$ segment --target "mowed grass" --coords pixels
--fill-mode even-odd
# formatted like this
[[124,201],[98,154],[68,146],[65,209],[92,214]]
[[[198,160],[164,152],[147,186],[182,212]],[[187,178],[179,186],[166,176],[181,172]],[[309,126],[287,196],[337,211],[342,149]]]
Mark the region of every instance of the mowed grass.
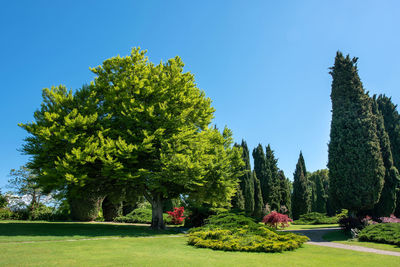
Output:
[[[322,238],[328,241],[350,245],[359,246],[377,249],[399,252],[400,252],[400,247],[395,245],[378,243],[370,242],[363,242],[351,239],[351,237],[347,236],[343,231],[339,230],[338,231],[334,231],[330,233],[325,234]],[[399,267],[400,265],[400,258],[399,260]]]
[[100,238],[123,237],[130,237],[151,236],[176,234],[180,233],[179,228],[171,228],[166,231],[153,231],[147,226],[130,225],[126,224],[93,223],[61,222],[41,222],[19,221],[0,221],[0,242],[31,241],[39,241],[60,240],[77,239]]
[[[399,266],[400,261],[399,257],[358,252],[346,250],[307,245],[297,250],[281,253],[255,253],[215,251],[208,249],[195,248],[186,244],[187,238],[183,235],[177,235],[171,231],[166,233],[153,232],[145,226],[135,226],[127,225],[121,228],[105,224],[60,223],[44,223],[13,223],[0,223],[0,266],[232,266],[384,266]],[[30,233],[26,237],[32,242],[23,242],[21,233]],[[81,226],[85,226],[85,232],[75,233]],[[40,230],[37,235],[27,228]],[[45,229],[50,233],[59,232],[54,236],[46,233]],[[83,237],[93,238],[88,240],[78,240]],[[69,241],[75,237],[79,238],[75,241]],[[12,233],[19,234],[17,239]],[[132,234],[125,232],[129,228]],[[41,241],[45,237],[48,241]],[[105,234],[101,235],[102,230]]]

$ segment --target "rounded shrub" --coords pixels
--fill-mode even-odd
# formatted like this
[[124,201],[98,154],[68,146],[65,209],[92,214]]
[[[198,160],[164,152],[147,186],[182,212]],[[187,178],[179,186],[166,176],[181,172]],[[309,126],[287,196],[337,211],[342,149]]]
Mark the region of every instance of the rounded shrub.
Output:
[[278,232],[266,226],[258,224],[254,220],[243,215],[230,213],[223,213],[209,217],[207,223],[202,227],[190,229],[188,236],[188,244],[198,247],[215,249],[215,250],[238,251],[267,252],[280,252],[289,250],[293,250],[300,247],[303,243],[309,240],[307,237],[291,233],[283,232]]

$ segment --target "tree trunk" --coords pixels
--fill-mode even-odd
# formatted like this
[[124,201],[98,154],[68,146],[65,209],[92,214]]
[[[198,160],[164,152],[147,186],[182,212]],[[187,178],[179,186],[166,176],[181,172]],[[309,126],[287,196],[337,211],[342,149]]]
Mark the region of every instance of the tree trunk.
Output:
[[163,200],[160,194],[158,194],[154,196],[151,203],[152,205],[152,219],[151,228],[155,230],[165,229],[165,225],[163,219]]

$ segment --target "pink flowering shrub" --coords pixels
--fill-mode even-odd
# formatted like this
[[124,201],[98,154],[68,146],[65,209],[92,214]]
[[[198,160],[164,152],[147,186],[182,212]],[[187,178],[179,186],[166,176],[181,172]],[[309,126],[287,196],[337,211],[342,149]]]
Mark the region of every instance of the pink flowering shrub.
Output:
[[382,217],[378,218],[380,219],[382,223],[400,223],[400,218],[395,218],[397,217],[393,215],[395,214],[391,214],[390,217]]
[[279,213],[275,211],[272,211],[272,212],[265,216],[262,221],[263,222],[267,225],[268,225],[277,229],[279,225],[279,227],[284,228],[289,226],[289,222],[293,222],[294,221],[287,216],[287,215]]

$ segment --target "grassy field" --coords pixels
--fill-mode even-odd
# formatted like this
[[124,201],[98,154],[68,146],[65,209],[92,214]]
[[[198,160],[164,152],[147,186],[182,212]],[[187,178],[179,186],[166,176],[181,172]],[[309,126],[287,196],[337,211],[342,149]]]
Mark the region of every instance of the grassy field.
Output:
[[[391,251],[400,252],[400,247],[399,247],[395,245],[376,243],[370,242],[360,242],[356,240],[352,240],[349,236],[345,235],[342,231],[338,230],[327,234],[323,236],[324,239],[328,241],[345,244],[350,245],[360,246],[378,249]],[[400,259],[399,261],[399,267],[400,265]]]
[[132,266],[274,266],[278,265],[291,266],[399,266],[399,257],[373,254],[308,245],[295,251],[280,253],[255,253],[215,251],[208,249],[201,249],[186,245],[186,237],[172,230],[167,232],[154,232],[143,226],[75,223],[43,223],[39,222],[27,223],[6,222],[0,224],[0,266]]

